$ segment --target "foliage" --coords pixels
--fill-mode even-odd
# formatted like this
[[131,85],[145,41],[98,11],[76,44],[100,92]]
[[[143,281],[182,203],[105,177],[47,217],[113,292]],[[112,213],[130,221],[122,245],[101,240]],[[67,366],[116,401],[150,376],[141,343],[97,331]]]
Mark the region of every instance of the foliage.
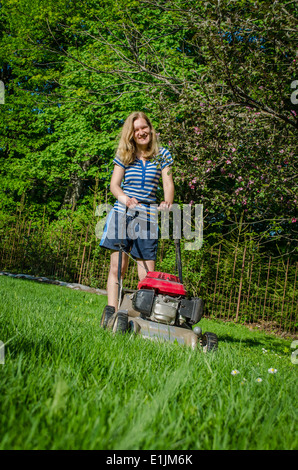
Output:
[[64,217],[68,210],[89,211],[91,203],[103,197],[112,202],[108,189],[117,136],[124,119],[133,110],[140,109],[148,113],[160,134],[161,143],[169,148],[175,159],[176,201],[187,204],[204,203],[205,232],[229,238],[236,224],[245,224],[267,254],[284,255],[293,253],[297,237],[296,154],[297,130],[297,104],[291,102],[291,84],[296,78],[297,64],[295,31],[297,8],[295,1],[287,3],[245,0],[236,3],[230,0],[205,2],[177,0],[170,2],[155,0],[102,2],[100,7],[92,0],[77,2],[35,0],[31,6],[25,1],[7,0],[0,10],[1,32],[1,77],[6,87],[5,105],[0,105],[2,142],[0,151],[1,165],[1,212],[9,215],[26,202],[28,213],[41,215],[43,204],[47,205],[47,213],[52,219]]

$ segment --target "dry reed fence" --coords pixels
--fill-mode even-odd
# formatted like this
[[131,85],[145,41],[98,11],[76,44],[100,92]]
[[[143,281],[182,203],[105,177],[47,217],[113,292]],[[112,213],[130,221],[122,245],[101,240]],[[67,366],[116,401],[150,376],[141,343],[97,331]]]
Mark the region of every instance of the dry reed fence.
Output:
[[[270,329],[282,333],[297,334],[297,291],[296,287],[298,262],[282,259],[260,258],[255,252],[247,252],[246,247],[227,253],[221,245],[200,257],[196,262],[184,253],[183,258],[184,281],[187,289],[195,296],[200,296],[204,298],[207,316],[224,320],[239,321],[245,323],[258,323],[262,326],[270,324]],[[19,218],[17,222],[0,229],[1,236],[0,245],[0,270],[15,273],[23,273],[87,285],[91,287],[105,288],[109,269],[109,252],[99,247],[99,241],[95,235],[94,224],[80,229],[68,224],[54,227],[46,222],[37,224],[33,221]],[[128,288],[136,288],[138,280],[136,263],[131,263],[124,285]],[[164,244],[162,240],[159,250],[156,269],[164,271]]]

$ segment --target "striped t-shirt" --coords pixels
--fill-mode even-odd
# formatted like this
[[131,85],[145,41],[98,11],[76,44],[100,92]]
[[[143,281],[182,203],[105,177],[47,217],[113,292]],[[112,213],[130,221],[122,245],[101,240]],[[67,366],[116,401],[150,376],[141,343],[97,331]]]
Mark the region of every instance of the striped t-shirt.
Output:
[[[124,169],[125,171],[124,179],[122,189],[125,194],[130,197],[135,197],[142,205],[147,214],[150,218],[157,213],[156,206],[156,194],[161,173],[164,168],[173,164],[173,159],[169,151],[164,148],[160,148],[159,154],[151,159],[144,162],[140,159],[136,157],[135,161],[128,165],[124,165],[120,158],[117,156],[114,158],[113,163],[118,165]],[[117,201],[114,206],[116,211],[123,212],[124,210],[124,205]]]

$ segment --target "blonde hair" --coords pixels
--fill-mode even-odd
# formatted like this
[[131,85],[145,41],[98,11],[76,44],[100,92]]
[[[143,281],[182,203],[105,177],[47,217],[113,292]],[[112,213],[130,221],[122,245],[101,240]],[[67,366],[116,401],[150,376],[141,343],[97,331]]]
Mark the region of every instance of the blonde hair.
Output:
[[120,158],[124,165],[128,165],[134,161],[136,157],[137,148],[134,139],[134,121],[141,118],[145,119],[150,129],[151,133],[151,139],[146,152],[144,156],[148,159],[159,154],[159,146],[157,136],[149,118],[147,117],[145,113],[136,111],[130,114],[125,121],[122,129],[118,146],[117,152],[117,156]]

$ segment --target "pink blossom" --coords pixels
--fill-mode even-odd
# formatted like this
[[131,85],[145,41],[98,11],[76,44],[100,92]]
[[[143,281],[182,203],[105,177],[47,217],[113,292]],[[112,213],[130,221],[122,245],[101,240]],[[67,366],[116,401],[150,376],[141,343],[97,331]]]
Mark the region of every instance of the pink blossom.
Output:
[[211,160],[208,160],[207,163],[208,164],[212,163]]
[[240,181],[238,182],[242,181],[243,178],[240,176],[237,178],[237,181]]
[[231,161],[229,160],[226,161],[227,164],[231,164]]
[[236,148],[232,148],[232,152],[235,152],[236,150]]
[[189,206],[191,206],[194,202],[192,199],[189,203]]
[[280,153],[284,153],[284,150],[283,149],[278,152]]
[[207,168],[206,171],[207,174],[210,170],[210,168]]
[[293,217],[292,219],[292,223],[298,222],[297,221],[297,219]]
[[198,157],[194,157],[193,160],[196,161],[198,160]]
[[201,132],[199,128],[197,126],[196,128],[195,126],[194,131],[196,134],[200,134]]

